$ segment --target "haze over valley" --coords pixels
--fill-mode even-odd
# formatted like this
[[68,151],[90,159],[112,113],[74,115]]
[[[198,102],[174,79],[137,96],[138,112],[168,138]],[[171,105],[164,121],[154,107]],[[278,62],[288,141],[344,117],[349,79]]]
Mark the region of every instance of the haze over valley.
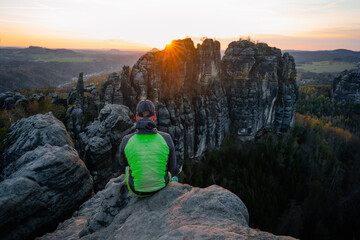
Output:
[[134,64],[137,59],[144,53],[140,51],[98,50],[81,50],[81,51],[65,49],[50,49],[39,47],[30,46],[29,48],[0,48],[0,92],[12,90],[19,90],[44,87],[45,86],[54,87],[72,82],[77,77],[79,72],[83,72],[87,75],[91,75],[115,71],[119,71],[123,65],[129,65]]

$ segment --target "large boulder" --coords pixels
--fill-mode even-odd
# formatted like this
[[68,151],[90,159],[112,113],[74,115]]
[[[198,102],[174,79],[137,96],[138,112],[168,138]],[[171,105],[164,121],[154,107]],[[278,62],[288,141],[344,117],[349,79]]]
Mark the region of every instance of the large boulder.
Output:
[[125,175],[111,180],[103,191],[98,192],[94,197],[80,207],[79,211],[74,214],[72,218],[59,225],[55,232],[47,234],[40,239],[44,240],[49,239],[109,239],[291,239],[293,238],[275,236],[269,233],[253,229],[248,226],[249,217],[247,209],[241,200],[235,195],[227,190],[215,185],[202,189],[179,183],[171,183],[165,188],[151,197],[143,198],[138,198],[129,193],[125,180]]
[[16,122],[9,128],[8,137],[4,140],[7,146],[2,157],[1,166],[1,176],[4,180],[0,184],[0,234],[2,239],[26,239],[41,235],[68,217],[87,199],[92,195],[92,178],[73,146],[71,139],[67,133],[63,124],[50,113],[43,115],[39,114]]
[[80,150],[81,158],[84,160],[94,179],[94,188],[96,191],[104,188],[106,184],[110,179],[119,175],[121,170],[118,161],[118,149],[123,137],[134,129],[134,117],[129,108],[123,105],[107,104],[100,112],[98,119],[91,123],[80,135]]

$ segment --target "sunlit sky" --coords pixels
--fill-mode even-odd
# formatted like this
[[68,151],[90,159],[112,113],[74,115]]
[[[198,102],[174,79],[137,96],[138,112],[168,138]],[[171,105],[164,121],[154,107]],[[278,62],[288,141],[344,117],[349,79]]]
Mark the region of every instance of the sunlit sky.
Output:
[[228,43],[241,37],[250,35],[252,39],[262,41],[282,49],[315,50],[344,48],[360,51],[360,0],[345,0],[341,1],[319,0],[303,0],[299,1],[285,0],[208,0],[204,1],[184,0],[180,1],[164,0],[17,0],[0,0],[0,46],[14,46],[27,47],[31,45],[54,48],[121,49],[150,49],[154,47],[162,49],[173,39],[179,39],[188,36],[197,41],[202,37],[217,38],[222,44],[222,49],[226,49]]

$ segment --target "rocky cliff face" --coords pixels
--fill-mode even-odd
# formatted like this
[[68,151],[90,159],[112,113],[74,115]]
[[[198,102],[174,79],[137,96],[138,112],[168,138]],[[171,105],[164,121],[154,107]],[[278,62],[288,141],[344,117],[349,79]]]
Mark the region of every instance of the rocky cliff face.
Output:
[[91,195],[93,184],[90,174],[74,148],[70,137],[67,133],[63,124],[50,113],[43,115],[36,115],[19,121],[12,125],[5,140],[7,146],[4,151],[1,161],[1,176],[4,180],[0,182],[0,233],[1,239],[28,239],[44,233],[56,225],[75,210]]
[[83,204],[77,213],[70,219],[59,225],[56,231],[39,238],[43,240],[50,239],[115,239],[181,239],[185,238],[194,239],[291,239],[293,238],[275,236],[269,233],[249,228],[248,224],[249,218],[248,212],[242,201],[234,194],[218,186],[214,185],[204,189],[192,187],[188,185],[176,183],[171,183],[164,189],[149,198],[137,198],[130,194],[127,188],[124,174],[119,177],[111,180],[103,191],[98,192],[93,198]]
[[170,133],[175,143],[179,168],[184,160],[199,158],[206,149],[220,146],[224,136],[230,133],[234,133],[244,140],[253,138],[265,129],[284,130],[294,124],[297,95],[297,87],[295,81],[295,68],[294,59],[288,54],[282,55],[280,50],[261,43],[255,44],[248,41],[237,41],[230,44],[222,60],[220,56],[220,43],[211,39],[207,39],[195,48],[192,40],[188,38],[183,40],[175,40],[162,51],[154,50],[142,56],[134,66],[131,72],[123,77],[121,87],[124,103],[134,111],[138,100],[149,99],[153,100],[158,110],[157,114],[158,118],[157,123],[159,129]]
[[360,66],[356,69],[343,71],[339,76],[334,79],[333,84],[333,98],[338,101],[345,103],[352,103],[359,104],[360,102]]
[[230,43],[222,60],[222,79],[227,93],[231,124],[232,131],[242,138],[247,139],[252,138],[266,128],[278,130],[282,130],[294,125],[297,95],[297,89],[295,81],[296,74],[294,60],[290,55],[286,54],[282,55],[279,49],[270,47],[266,44],[262,43],[255,44],[248,41],[238,41]]
[[[158,126],[159,130],[168,132],[172,135],[176,148],[179,170],[181,167],[184,159],[199,157],[203,153],[207,146],[212,147],[219,146],[226,132],[228,132],[230,122],[228,115],[226,94],[220,83],[220,43],[212,40],[207,40],[196,49],[191,39],[175,40],[162,51],[154,50],[142,56],[130,71],[128,67],[124,67],[121,74],[112,74],[104,84],[101,92],[103,101],[113,103],[113,99],[118,99],[134,112],[137,102],[142,99],[152,99],[157,107]],[[115,96],[122,96],[122,101],[118,98]],[[120,87],[121,94],[117,93]]]

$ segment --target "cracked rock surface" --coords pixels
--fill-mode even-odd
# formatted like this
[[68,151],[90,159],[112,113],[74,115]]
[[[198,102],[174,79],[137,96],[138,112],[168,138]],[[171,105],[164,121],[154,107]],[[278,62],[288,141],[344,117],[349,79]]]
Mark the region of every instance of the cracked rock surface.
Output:
[[249,228],[248,224],[249,218],[247,209],[241,200],[235,195],[227,190],[215,185],[205,188],[198,188],[178,183],[171,183],[164,189],[150,197],[144,198],[137,198],[128,192],[124,174],[117,178],[111,179],[104,190],[99,192],[91,199],[80,207],[79,211],[74,214],[72,218],[59,225],[55,232],[47,234],[40,239],[44,240],[51,239],[125,239],[182,239],[186,238],[193,239],[294,239],[289,237],[281,237],[257,230]]
[[1,176],[4,180],[0,182],[0,233],[1,239],[26,239],[41,235],[58,224],[71,214],[86,200],[91,196],[93,184],[90,174],[74,148],[70,137],[67,133],[63,124],[50,113],[43,115],[39,114],[28,118],[22,119],[12,125],[5,140],[7,146],[2,157]]

